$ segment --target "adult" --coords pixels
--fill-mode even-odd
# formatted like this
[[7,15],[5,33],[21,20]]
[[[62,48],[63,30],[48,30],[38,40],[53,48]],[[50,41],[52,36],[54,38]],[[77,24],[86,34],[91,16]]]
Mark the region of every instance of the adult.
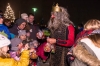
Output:
[[[77,44],[79,46],[78,44],[83,44],[83,47],[84,45],[86,50],[87,48],[91,54],[92,53],[94,52],[90,52],[92,50],[86,47],[88,47],[85,43],[82,43],[80,42],[82,38],[87,37],[89,35],[91,35],[91,33],[96,33],[100,33],[99,30],[100,32],[100,30],[97,29],[100,29],[100,20],[94,19],[90,19],[92,20],[88,20],[84,26],[84,30],[77,35],[74,46],[76,46],[77,48]],[[82,66],[86,65],[87,66],[87,64],[85,64],[81,61],[77,59],[77,56],[71,64],[71,66],[78,66],[79,65],[79,66],[82,65],[80,66],[84,65]],[[68,52],[68,55],[71,55],[72,53],[69,53],[72,51]],[[76,57],[75,51],[74,53],[72,54],[75,54]],[[74,47],[72,49],[76,50],[74,48]],[[82,56],[81,54],[79,57]],[[83,49],[82,51],[84,52]],[[95,32],[95,31],[96,31],[97,32]],[[93,40],[94,40],[94,39],[93,38]],[[88,41],[89,41],[89,40],[88,39]],[[88,43],[87,42],[87,44],[88,44]],[[81,46],[81,48],[82,48],[82,47]],[[76,52],[76,53],[77,53],[78,52]],[[84,53],[84,55],[85,55],[85,54]],[[87,55],[86,54],[86,56],[87,56]],[[91,61],[92,61],[92,60],[91,59]],[[77,63],[76,64],[76,62],[77,62]],[[77,65],[77,64],[78,64],[78,65]]]
[[36,25],[34,25],[34,15],[31,13],[30,12],[28,19],[29,20],[28,24],[30,27],[30,39],[32,39],[36,40],[38,38],[36,36],[39,30],[39,27]]
[[11,33],[15,34],[13,35],[18,35],[18,31],[20,30],[24,30],[24,29],[26,25],[26,21],[24,19],[18,18],[20,19],[16,20],[16,24],[11,28],[9,29]]
[[95,30],[100,28],[100,21],[96,19],[91,19],[87,21],[84,26],[84,30],[78,33],[75,39],[75,42],[73,46],[67,54],[67,59],[68,57],[69,64],[73,63],[74,59],[74,56],[72,56],[72,50],[73,48],[81,38],[88,36],[90,34]]
[[74,61],[71,65],[72,66],[99,66],[100,64],[100,34],[96,33],[92,34],[86,37],[81,39],[80,42],[76,43],[78,44],[73,48],[73,53],[75,57],[76,57]]
[[74,31],[75,33],[74,29],[75,31],[73,24],[73,22],[69,19],[69,15],[67,11],[68,10],[62,7],[59,7],[57,3],[56,7],[55,5],[52,10],[53,10],[51,13],[51,17],[49,22],[48,27],[49,28],[51,32],[51,37],[53,38],[49,38],[48,37],[47,42],[51,44],[55,44],[56,45],[55,48],[56,46],[55,53],[56,54],[51,54],[50,61],[50,66],[68,66],[66,60],[66,54],[68,50],[68,47],[71,47],[73,45],[74,41]]
[[27,21],[26,24],[25,30],[28,31],[26,32],[30,34],[29,29],[30,31],[30,26],[28,24],[29,20],[28,19],[28,15],[26,13],[22,13],[21,16],[21,18]]

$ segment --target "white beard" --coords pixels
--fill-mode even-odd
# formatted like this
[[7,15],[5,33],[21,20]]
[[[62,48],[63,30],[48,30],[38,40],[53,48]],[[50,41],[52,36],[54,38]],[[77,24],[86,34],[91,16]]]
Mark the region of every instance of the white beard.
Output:
[[58,29],[59,25],[61,24],[60,20],[58,20],[54,18],[53,21],[51,18],[48,25],[48,28],[52,31],[56,31],[54,30]]

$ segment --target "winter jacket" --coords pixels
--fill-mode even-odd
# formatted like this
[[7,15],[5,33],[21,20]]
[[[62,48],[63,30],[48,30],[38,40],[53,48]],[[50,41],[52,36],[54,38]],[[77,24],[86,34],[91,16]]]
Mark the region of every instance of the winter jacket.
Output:
[[79,42],[73,49],[73,53],[76,58],[75,58],[74,62],[71,63],[71,66],[100,66],[100,60],[98,60],[97,56],[95,54],[91,49],[91,48],[87,46],[84,42]]
[[18,61],[20,60],[20,57],[17,56],[17,52],[13,51],[10,51],[10,54],[11,58],[12,58]]
[[39,27],[35,25],[33,25],[29,23],[28,24],[30,27],[30,39],[32,39],[36,40],[37,39],[36,34],[38,33],[39,29]]
[[28,66],[29,62],[29,51],[27,50],[25,51],[23,51],[19,61],[17,61],[12,58],[1,58],[0,56],[0,66]]
[[5,25],[1,24],[0,25],[0,32],[4,31],[7,35],[10,40],[11,38],[10,33],[8,29]]
[[47,60],[48,56],[46,56],[44,51],[44,47],[46,43],[45,41],[44,43],[39,46],[37,50],[37,55],[43,60]]
[[14,25],[13,27],[9,29],[10,33],[15,34],[13,35],[18,35],[18,30],[19,30],[17,26],[18,25]]

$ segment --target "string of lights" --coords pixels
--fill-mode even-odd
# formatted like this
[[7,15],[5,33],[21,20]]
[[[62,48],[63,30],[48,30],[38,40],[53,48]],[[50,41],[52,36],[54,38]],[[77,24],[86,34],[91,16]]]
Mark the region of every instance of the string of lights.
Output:
[[6,10],[4,14],[4,17],[11,20],[11,22],[14,22],[15,18],[14,12],[11,7],[9,3],[8,4]]

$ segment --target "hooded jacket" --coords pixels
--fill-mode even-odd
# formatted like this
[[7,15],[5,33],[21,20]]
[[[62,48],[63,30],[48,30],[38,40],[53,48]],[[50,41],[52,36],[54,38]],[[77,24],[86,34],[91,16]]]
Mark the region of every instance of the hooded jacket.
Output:
[[10,40],[11,38],[10,33],[8,29],[5,25],[1,24],[0,25],[0,32],[4,31],[7,35]]
[[76,58],[75,58],[74,62],[71,63],[71,66],[100,66],[100,60],[98,60],[97,56],[95,54],[91,49],[89,46],[88,46],[83,42],[79,42],[73,49],[73,53]]
[[17,61],[12,58],[1,58],[0,56],[0,66],[28,66],[29,62],[29,51],[25,50],[27,51],[23,51],[19,61]]

